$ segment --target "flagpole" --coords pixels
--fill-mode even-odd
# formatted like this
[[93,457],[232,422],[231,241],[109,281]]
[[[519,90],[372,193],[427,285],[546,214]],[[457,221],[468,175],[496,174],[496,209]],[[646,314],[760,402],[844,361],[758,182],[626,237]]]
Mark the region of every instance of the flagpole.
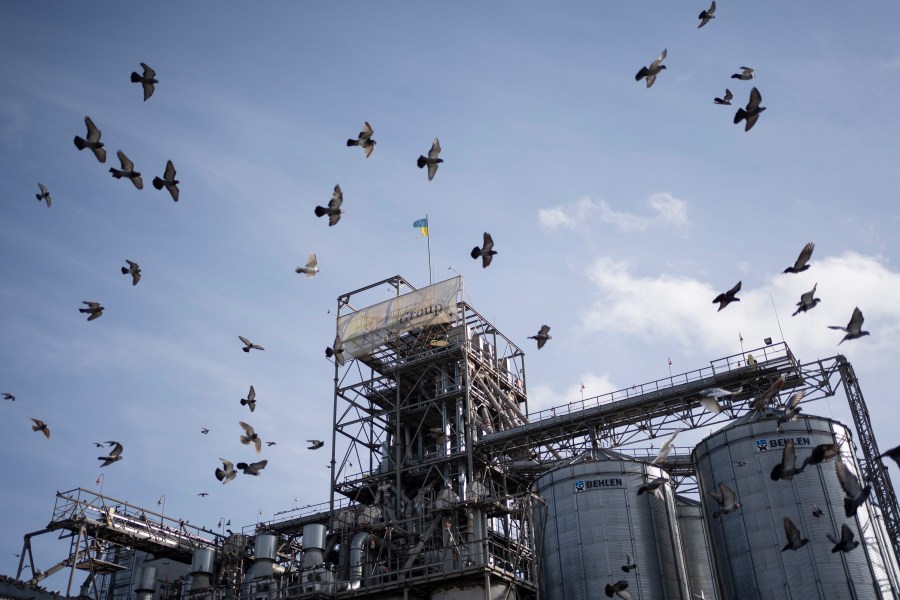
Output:
[[427,237],[428,255],[429,277],[429,285],[433,285],[432,264],[431,254],[430,247],[430,223],[429,218],[426,212],[426,222],[427,232],[426,239]]

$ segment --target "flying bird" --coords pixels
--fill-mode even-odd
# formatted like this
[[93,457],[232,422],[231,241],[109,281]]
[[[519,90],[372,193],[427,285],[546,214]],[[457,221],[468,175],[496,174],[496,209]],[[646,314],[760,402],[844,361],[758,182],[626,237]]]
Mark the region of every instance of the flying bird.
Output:
[[731,100],[733,99],[733,95],[730,89],[726,88],[724,97],[720,98],[718,97],[714,98],[714,103],[721,105],[731,105]]
[[802,294],[800,301],[796,304],[798,307],[796,311],[791,316],[795,316],[801,312],[805,312],[815,307],[822,300],[814,297],[817,286],[817,282],[811,290]]
[[12,393],[4,392],[2,395],[4,400],[14,401],[16,400],[16,396]]
[[534,336],[529,336],[528,339],[535,339],[537,342],[537,347],[539,351],[551,337],[549,334],[550,327],[546,325],[542,325],[538,333]]
[[436,136],[427,157],[420,155],[417,160],[417,166],[420,168],[424,168],[427,164],[428,170],[428,181],[432,180],[438,168],[438,164],[444,162],[442,158],[438,158],[441,151],[441,147],[438,139]]
[[87,308],[83,308],[79,309],[79,313],[90,314],[86,321],[91,321],[96,319],[103,315],[104,307],[99,304],[101,303],[90,301],[82,301],[83,304],[87,305]]
[[141,173],[134,170],[134,164],[121,150],[117,150],[117,155],[121,164],[121,169],[110,168],[109,171],[115,179],[120,179],[124,177],[130,179],[135,187],[139,190],[143,189],[143,181],[141,177]]
[[838,326],[828,326],[829,329],[843,330],[846,334],[838,344],[839,345],[844,341],[856,339],[866,335],[870,335],[870,332],[861,330],[864,319],[862,311],[856,306],[846,327]]
[[731,391],[717,387],[705,389],[699,392],[701,406],[702,406],[714,414],[719,414],[723,409],[719,403],[718,398],[739,393],[744,389],[740,386],[737,390]]
[[121,267],[121,271],[123,275],[131,274],[133,282],[133,286],[137,285],[141,278],[141,271],[140,266],[136,263],[127,259],[125,261],[128,265],[128,267]]
[[255,399],[256,393],[253,385],[251,385],[246,399],[242,398],[239,404],[248,406],[251,412],[255,412],[256,403]]
[[104,447],[104,443],[94,442],[95,447],[98,448],[102,448]]
[[104,461],[100,466],[101,468],[123,459],[122,455],[123,448],[122,444],[116,441],[108,441],[107,444],[114,449],[109,452],[108,456],[104,456],[98,457],[98,460]]
[[263,350],[265,349],[261,346],[252,342],[246,338],[242,336],[238,336],[241,342],[245,344],[245,345],[242,349],[245,353],[249,353],[251,349]]
[[89,147],[100,163],[106,163],[106,151],[102,142],[100,142],[101,132],[94,124],[90,117],[85,116],[85,122],[87,129],[87,140],[78,136],[74,137],[74,143],[79,151]]
[[656,464],[657,462],[664,461],[674,448],[674,441],[681,429],[677,429],[662,445],[656,457],[651,462],[651,464]]
[[241,444],[248,445],[252,443],[255,447],[258,454],[261,450],[261,445],[262,441],[254,430],[252,426],[240,420],[239,425],[244,429],[245,435],[240,436]]
[[740,508],[742,504],[736,501],[736,497],[735,492],[728,487],[725,483],[719,483],[719,493],[707,490],[707,494],[717,502],[718,508],[713,514],[713,518],[717,518],[721,515],[726,515]]
[[483,268],[487,268],[491,263],[493,256],[497,254],[497,251],[493,250],[494,243],[490,234],[484,231],[483,240],[483,246],[480,248],[476,246],[472,250],[470,254],[473,259],[482,258],[482,264]]
[[209,433],[210,430],[207,428],[205,427],[201,429],[201,433],[205,435]]
[[649,88],[653,85],[657,76],[662,70],[668,68],[660,63],[667,57],[667,49],[664,49],[655,60],[651,63],[649,67],[642,67],[635,76],[636,82],[646,77],[646,87]]
[[816,518],[821,518],[824,514],[822,510],[815,504],[813,504],[812,516]]
[[606,584],[605,591],[606,596],[610,598],[617,596],[623,600],[634,600],[634,596],[629,592],[627,591],[628,585],[627,581],[621,580],[613,584]]
[[335,185],[332,198],[327,207],[316,206],[314,211],[317,217],[321,217],[327,214],[329,217],[329,226],[332,226],[338,223],[344,211],[341,207],[343,201],[343,197],[341,189],[339,185]]
[[799,273],[807,270],[810,266],[808,262],[814,250],[815,244],[811,242],[804,246],[794,264],[786,268],[782,273]]
[[860,486],[859,480],[846,466],[842,460],[838,460],[835,464],[836,472],[838,480],[845,495],[844,502],[845,515],[849,518],[854,516],[859,506],[863,504],[870,494],[872,489],[871,485],[867,484],[864,488]]
[[816,465],[827,462],[833,458],[840,456],[840,446],[834,442],[830,444],[820,444],[814,447],[812,453],[804,459],[801,469],[802,471],[808,465]]
[[746,120],[745,131],[749,131],[754,126],[760,115],[767,108],[759,106],[762,100],[761,93],[754,86],[751,90],[749,100],[745,108],[739,108],[736,113],[734,119],[734,124],[738,124],[742,120]]
[[334,357],[338,365],[341,366],[345,363],[344,348],[342,341],[338,333],[336,336],[332,346],[325,349],[325,356],[328,358]]
[[803,390],[793,393],[785,405],[782,413],[777,419],[776,430],[781,433],[781,428],[783,424],[795,421],[798,417],[803,408],[799,406],[799,404],[805,394]]
[[735,301],[739,301],[741,300],[735,296],[740,291],[742,283],[740,280],[735,286],[726,292],[721,293],[711,302],[720,304],[717,312],[723,309],[731,303]]
[[267,464],[268,460],[262,460],[262,461],[251,463],[250,464],[242,462],[237,463],[236,467],[241,470],[242,470],[245,475],[259,476],[261,470],[264,469]]
[[827,538],[835,545],[831,551],[832,553],[841,552],[849,552],[859,546],[859,541],[854,541],[854,535],[853,533],[846,523],[843,523],[841,529],[841,534],[839,539],[830,533],[826,534]]
[[[898,446],[880,455],[879,458],[883,458],[888,457],[894,460],[897,465],[900,466],[900,446]],[[12,396],[12,400],[15,400],[15,396]],[[8,396],[8,394],[4,394],[4,396]]]
[[317,257],[315,253],[310,253],[308,257],[308,261],[304,267],[299,267],[295,268],[295,272],[299,274],[304,274],[306,278],[312,278],[319,272],[319,268],[317,266]]
[[179,182],[175,177],[177,173],[171,160],[168,159],[164,173],[162,178],[156,177],[151,181],[155,189],[160,190],[165,187],[172,197],[173,201],[178,202],[179,198],[179,189],[177,186]]
[[276,445],[276,442],[274,441],[268,441],[270,442],[266,442],[267,447],[270,447]]
[[48,190],[43,183],[38,182],[38,186],[41,191],[41,194],[35,194],[36,198],[39,203],[43,200],[46,201],[48,209],[51,205],[52,199]]
[[50,431],[46,423],[39,419],[31,418],[34,423],[32,426],[32,430],[35,432],[39,431],[42,432],[45,438],[50,439]]
[[159,82],[156,78],[156,72],[150,67],[142,62],[140,64],[143,70],[143,74],[139,75],[136,71],[131,73],[131,82],[136,83],[141,83],[143,88],[143,97],[144,101],[151,97],[155,90],[155,84]]
[[770,474],[770,478],[774,481],[782,480],[792,480],[794,476],[802,472],[802,468],[798,469],[796,466],[796,453],[793,441],[789,439],[786,441],[783,449],[781,462],[775,464]]
[[789,549],[795,551],[803,547],[809,542],[808,538],[802,538],[800,531],[791,520],[788,516],[783,518],[785,532],[787,540],[787,544],[783,547],[782,552],[783,552]]
[[786,380],[786,375],[784,373],[776,379],[766,391],[762,393],[758,399],[753,403],[752,408],[757,411],[762,412],[769,405],[782,389]]
[[736,73],[731,76],[731,78],[745,81],[753,79],[755,77],[754,73],[754,69],[744,66],[740,66],[741,73]]
[[371,138],[374,132],[373,128],[367,120],[359,134],[358,139],[347,139],[347,147],[358,146],[363,148],[366,158],[370,157],[374,149],[377,142]]
[[223,458],[218,458],[223,464],[223,468],[215,468],[215,477],[224,484],[226,484],[237,476],[237,472],[235,471],[233,463]]
[[310,444],[311,445],[307,447],[307,449],[312,450],[316,450],[324,446],[324,441],[318,440],[307,440]]
[[662,486],[669,480],[664,477],[657,477],[650,481],[646,484],[639,487],[636,495],[642,495],[645,493],[651,493],[661,501],[665,500],[662,489]]
[[632,551],[626,551],[626,563],[621,567],[624,572],[628,573],[636,568],[636,564],[633,558]]
[[205,492],[201,492],[197,494],[197,495],[201,497],[205,497],[209,495],[209,493]]
[[715,18],[714,14],[716,9],[716,4],[715,0],[712,1],[710,8],[702,11],[699,15],[700,23],[697,28],[700,28],[707,24],[710,20]]

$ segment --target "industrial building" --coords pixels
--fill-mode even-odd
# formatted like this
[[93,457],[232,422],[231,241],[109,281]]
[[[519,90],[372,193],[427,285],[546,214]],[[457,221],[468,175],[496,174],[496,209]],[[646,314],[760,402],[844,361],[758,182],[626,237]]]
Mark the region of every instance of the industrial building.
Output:
[[[463,300],[462,278],[456,277],[419,290],[397,275],[338,297],[330,490],[327,502],[299,516],[255,524],[227,536],[222,526],[196,527],[84,488],[58,493],[50,525],[25,536],[18,577],[30,566],[34,583],[61,569],[69,569],[69,594],[102,600],[341,598],[464,600],[537,599],[570,600],[608,597],[607,586],[624,580],[634,598],[674,600],[752,598],[900,598],[900,512],[852,366],[842,355],[800,364],[783,342],[712,361],[704,368],[538,412],[528,412],[524,351]],[[789,482],[769,477],[786,440],[791,440],[801,461],[819,444],[839,444],[843,464],[874,491],[853,517],[846,518],[833,462],[812,466]],[[52,567],[30,550],[32,537],[62,530],[69,541],[69,553]],[[702,429],[712,432],[693,448],[679,448],[653,465],[654,445],[676,430]],[[850,425],[810,414],[816,399],[845,396],[855,421]],[[854,551],[833,553],[824,536],[838,532],[845,523],[862,543]],[[776,428],[776,417],[787,396],[802,391],[805,410],[799,418]],[[814,543],[784,553],[783,517],[789,517]],[[715,387],[736,391],[716,415],[699,405],[700,392]],[[708,493],[724,483],[735,492],[742,507],[724,515]],[[752,408],[753,400],[783,376],[784,387],[762,411]],[[388,285],[396,292],[390,300],[367,305],[365,298]],[[662,480],[655,492],[637,493],[644,485]],[[810,514],[813,503],[824,511],[820,518]]]

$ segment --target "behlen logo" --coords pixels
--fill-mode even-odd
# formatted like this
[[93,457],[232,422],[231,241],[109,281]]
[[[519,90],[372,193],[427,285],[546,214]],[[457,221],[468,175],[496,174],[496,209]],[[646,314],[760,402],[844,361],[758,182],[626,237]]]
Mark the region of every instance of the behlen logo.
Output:
[[795,437],[791,438],[761,439],[755,441],[758,451],[764,451],[768,449],[772,449],[783,448],[787,440],[792,440],[795,446],[796,447],[812,445],[809,437]]
[[581,492],[589,489],[593,489],[615,487],[624,487],[622,478],[607,478],[609,479],[589,480],[575,480],[575,486],[576,492]]
[[768,447],[768,440],[764,439],[758,439],[760,440],[756,440],[756,444],[758,451],[766,451]]
[[583,480],[578,480],[576,481],[575,482],[575,486],[576,492],[579,492],[584,491],[585,487],[585,481]]

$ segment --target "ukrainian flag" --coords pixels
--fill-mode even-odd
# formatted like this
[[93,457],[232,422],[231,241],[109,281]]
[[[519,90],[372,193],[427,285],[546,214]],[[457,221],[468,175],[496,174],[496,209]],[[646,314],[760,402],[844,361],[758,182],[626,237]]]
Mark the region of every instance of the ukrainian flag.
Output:
[[416,220],[413,224],[414,227],[418,227],[421,231],[423,236],[428,236],[428,221],[427,217],[422,219]]

